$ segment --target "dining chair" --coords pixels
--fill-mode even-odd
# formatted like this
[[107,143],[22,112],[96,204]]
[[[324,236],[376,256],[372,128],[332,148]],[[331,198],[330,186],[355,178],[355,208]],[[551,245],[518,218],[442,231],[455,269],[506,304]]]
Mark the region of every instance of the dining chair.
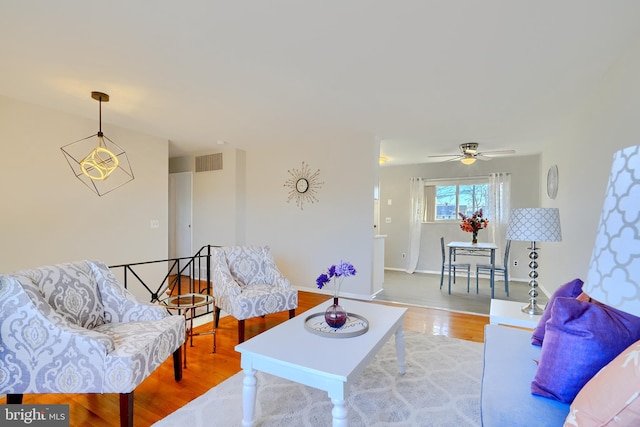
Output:
[[470,284],[470,273],[471,265],[468,263],[459,263],[455,262],[455,251],[454,254],[454,259],[449,263],[447,263],[446,256],[446,252],[444,240],[444,237],[441,237],[440,240],[441,244],[442,262],[440,284],[440,289],[442,289],[445,269],[448,271],[450,265],[453,272],[453,282],[455,285],[456,275],[456,269],[466,269],[467,273],[467,292],[469,292]]
[[[495,265],[494,270],[494,279],[496,275],[500,275],[504,278],[506,296],[509,296],[509,284],[508,263],[511,241],[512,240],[507,240],[504,253],[503,265]],[[480,292],[479,291],[479,274],[486,274],[490,275],[492,268],[491,264],[476,264],[476,293]]]

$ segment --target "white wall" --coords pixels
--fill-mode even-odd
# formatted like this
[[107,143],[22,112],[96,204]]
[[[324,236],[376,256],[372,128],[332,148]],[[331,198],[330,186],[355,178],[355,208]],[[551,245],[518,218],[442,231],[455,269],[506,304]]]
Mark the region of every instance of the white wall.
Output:
[[[260,147],[247,152],[230,148],[214,150],[204,154],[223,153],[223,170],[194,174],[194,248],[204,245],[232,245],[236,244],[269,245],[280,268],[296,287],[315,289],[315,278],[331,265],[343,260],[353,263],[359,273],[345,283],[342,294],[367,298],[371,293],[373,238],[373,187],[377,170],[378,151],[375,140],[367,135],[348,133],[328,134],[320,129],[312,136],[305,136],[304,144],[293,141],[267,141]],[[303,160],[313,173],[320,168],[319,186],[316,193],[318,202],[304,204],[302,210],[296,206],[295,200],[287,201],[290,189],[284,185],[290,177],[289,170],[302,168]],[[171,159],[171,172],[193,170],[194,157]]]
[[640,73],[640,40],[636,40],[621,59],[608,73],[600,86],[595,88],[583,106],[557,135],[546,143],[542,158],[543,182],[546,178],[546,170],[553,164],[557,164],[559,169],[559,189],[556,201],[543,197],[543,205],[550,207],[559,207],[561,216],[563,241],[556,244],[546,244],[544,253],[540,253],[540,280],[556,287],[576,277],[586,278],[610,169],[614,152],[628,146],[640,144],[640,122],[637,115],[640,110],[640,88],[638,77]]
[[231,147],[221,148],[216,147],[209,152],[196,155],[222,154],[223,162],[222,169],[213,171],[195,172],[195,156],[188,156],[170,159],[169,166],[170,173],[193,171],[193,244],[194,252],[207,245],[223,246],[243,243],[244,223],[243,205],[244,193],[243,188],[245,168],[244,163],[245,152]]
[[[542,243],[539,253],[538,281],[542,289],[549,294],[565,283],[575,278],[586,278],[612,160],[614,152],[627,146],[640,144],[640,122],[637,117],[640,110],[640,87],[637,77],[640,73],[640,39],[636,39],[620,59],[603,78],[602,82],[589,93],[583,94],[583,99],[575,101],[581,105],[575,111],[568,114],[563,126],[545,140],[540,141],[542,150],[539,176],[540,202],[542,207],[557,207],[560,211],[563,241],[555,243]],[[546,194],[546,176],[548,168],[557,163],[559,170],[559,189],[556,200],[549,199]],[[381,213],[381,234],[389,234],[385,230],[384,213]],[[381,210],[385,204],[384,188],[381,188]],[[385,171],[384,167],[380,178],[384,181]],[[391,251],[390,256],[395,256],[396,251]],[[397,265],[395,258],[392,265]]]
[[[540,155],[495,158],[489,161],[479,161],[469,166],[456,162],[433,163],[399,166],[382,167],[380,171],[380,233],[387,235],[385,251],[385,268],[405,269],[407,260],[402,258],[402,253],[408,253],[410,208],[409,181],[411,177],[419,177],[435,179],[475,176],[487,176],[493,172],[511,173],[511,208],[534,207],[540,206]],[[440,236],[444,236],[446,242],[453,240],[470,240],[470,234],[459,229],[459,222],[445,223],[423,223],[420,255],[416,271],[440,272],[441,260]],[[519,259],[519,266],[510,268],[512,280],[528,280],[528,245],[524,242],[513,242],[509,259]],[[481,243],[489,241],[488,232],[480,231],[478,238]],[[386,218],[391,218],[391,223],[386,223]]]
[[[0,97],[0,170],[2,210],[0,217],[0,272],[7,272],[39,265],[96,257],[110,264],[160,259],[167,256],[168,149],[166,140],[103,124],[104,132],[127,151],[136,177],[134,181],[103,197],[98,197],[75,178],[59,150],[60,146],[96,132],[96,121],[70,116],[51,110]],[[194,175],[194,194],[201,193],[194,205],[194,248],[207,244],[270,244],[278,262],[296,286],[314,288],[314,280],[323,269],[341,259],[352,261],[360,273],[347,285],[347,292],[366,295],[371,282],[373,211],[372,184],[375,180],[374,138],[368,135],[339,132],[331,134],[320,130],[313,135],[300,136],[304,141],[265,139],[264,147],[246,153],[232,149],[224,164],[234,164],[228,174],[220,171]],[[563,232],[563,242],[545,244],[540,254],[540,285],[550,291],[575,277],[586,277],[612,156],[617,149],[638,143],[640,91],[636,76],[640,74],[640,44],[635,43],[583,106],[551,139],[544,141],[538,185],[532,183],[531,192],[537,192],[543,206],[560,208]],[[324,184],[318,194],[319,201],[300,210],[292,203],[286,203],[288,169],[300,167],[303,160],[320,171]],[[545,185],[546,169],[554,163],[559,166],[560,182],[557,200],[550,200],[538,191]],[[160,229],[150,229],[151,219],[160,220]]]
[[[0,199],[2,204],[0,218],[0,272],[4,273],[42,265],[86,259],[100,259],[110,265],[167,258],[168,144],[166,140],[112,126],[103,120],[103,132],[126,151],[133,168],[135,180],[100,198],[76,178],[59,148],[98,131],[98,121],[75,117],[52,110],[0,97]],[[159,220],[160,227],[153,230],[150,226],[151,220]],[[86,108],[96,108],[89,99]]]
[[[290,143],[279,146],[265,145],[264,148],[247,152],[247,242],[254,244],[269,244],[279,265],[295,286],[315,288],[315,279],[331,265],[343,260],[352,263],[358,272],[356,276],[346,280],[341,293],[366,297],[371,296],[373,244],[373,185],[379,155],[371,148],[376,144],[374,139],[368,135],[349,133],[328,134],[319,130],[315,135],[306,137],[305,144]],[[308,164],[312,173],[320,168],[320,181],[324,182],[317,194],[318,202],[304,205],[302,210],[298,208],[293,200],[287,203],[289,191],[284,185],[290,177],[288,170],[301,168],[303,161]]]

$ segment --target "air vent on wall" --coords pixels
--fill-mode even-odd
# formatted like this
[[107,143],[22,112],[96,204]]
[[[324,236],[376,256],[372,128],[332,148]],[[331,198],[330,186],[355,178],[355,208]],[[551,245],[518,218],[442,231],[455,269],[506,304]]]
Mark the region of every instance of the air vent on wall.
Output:
[[198,156],[195,158],[195,162],[196,172],[204,172],[208,171],[221,170],[223,167],[223,157],[222,153],[217,153],[208,155]]

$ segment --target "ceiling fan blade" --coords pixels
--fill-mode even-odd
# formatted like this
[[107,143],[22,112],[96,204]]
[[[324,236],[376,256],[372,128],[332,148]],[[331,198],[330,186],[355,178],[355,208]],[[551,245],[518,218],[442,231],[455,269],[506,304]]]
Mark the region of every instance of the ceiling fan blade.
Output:
[[432,155],[426,157],[432,158],[449,157],[462,157],[458,154],[449,154],[445,155]]
[[517,152],[514,150],[499,150],[495,151],[488,151],[480,153],[477,154],[486,155],[501,155],[514,154]]
[[473,142],[467,143],[460,144],[460,148],[461,154],[454,154],[434,155],[426,156],[429,158],[445,158],[442,162],[455,161],[467,158],[473,158],[485,161],[491,160],[493,156],[507,155],[516,153],[516,150],[502,150],[482,152],[478,151],[478,143]]
[[428,156],[426,157],[433,158],[451,157],[453,157],[453,159],[458,159],[462,157],[460,154],[439,154],[441,155],[433,156]]

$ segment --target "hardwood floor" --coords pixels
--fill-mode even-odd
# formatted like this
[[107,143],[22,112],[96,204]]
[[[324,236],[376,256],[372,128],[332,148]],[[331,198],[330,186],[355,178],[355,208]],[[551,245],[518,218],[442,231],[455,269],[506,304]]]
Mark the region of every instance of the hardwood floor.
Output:
[[[240,371],[240,356],[234,350],[237,340],[237,322],[229,315],[220,320],[216,341],[217,345],[215,354],[211,353],[212,335],[194,336],[194,346],[187,349],[188,363],[180,383],[173,380],[173,361],[171,357],[160,366],[153,374],[137,387],[134,393],[134,412],[135,426],[148,426],[163,418],[236,373]],[[48,394],[44,395],[24,395],[24,404],[50,404],[63,403],[70,404],[70,427],[82,426],[103,427],[119,425],[119,399],[117,394],[81,394],[73,395]],[[488,317],[456,313],[447,311],[408,306],[408,312],[405,321],[405,330],[441,335],[479,342],[484,342],[484,327],[489,321]],[[247,320],[245,335],[247,339],[288,319],[288,313],[284,312],[262,318]],[[330,301],[329,296],[301,291],[299,295],[298,315],[325,301]],[[212,325],[206,324],[195,330],[208,330]],[[0,399],[0,403],[6,403],[6,399]],[[400,305],[391,303],[380,303],[388,305]]]

